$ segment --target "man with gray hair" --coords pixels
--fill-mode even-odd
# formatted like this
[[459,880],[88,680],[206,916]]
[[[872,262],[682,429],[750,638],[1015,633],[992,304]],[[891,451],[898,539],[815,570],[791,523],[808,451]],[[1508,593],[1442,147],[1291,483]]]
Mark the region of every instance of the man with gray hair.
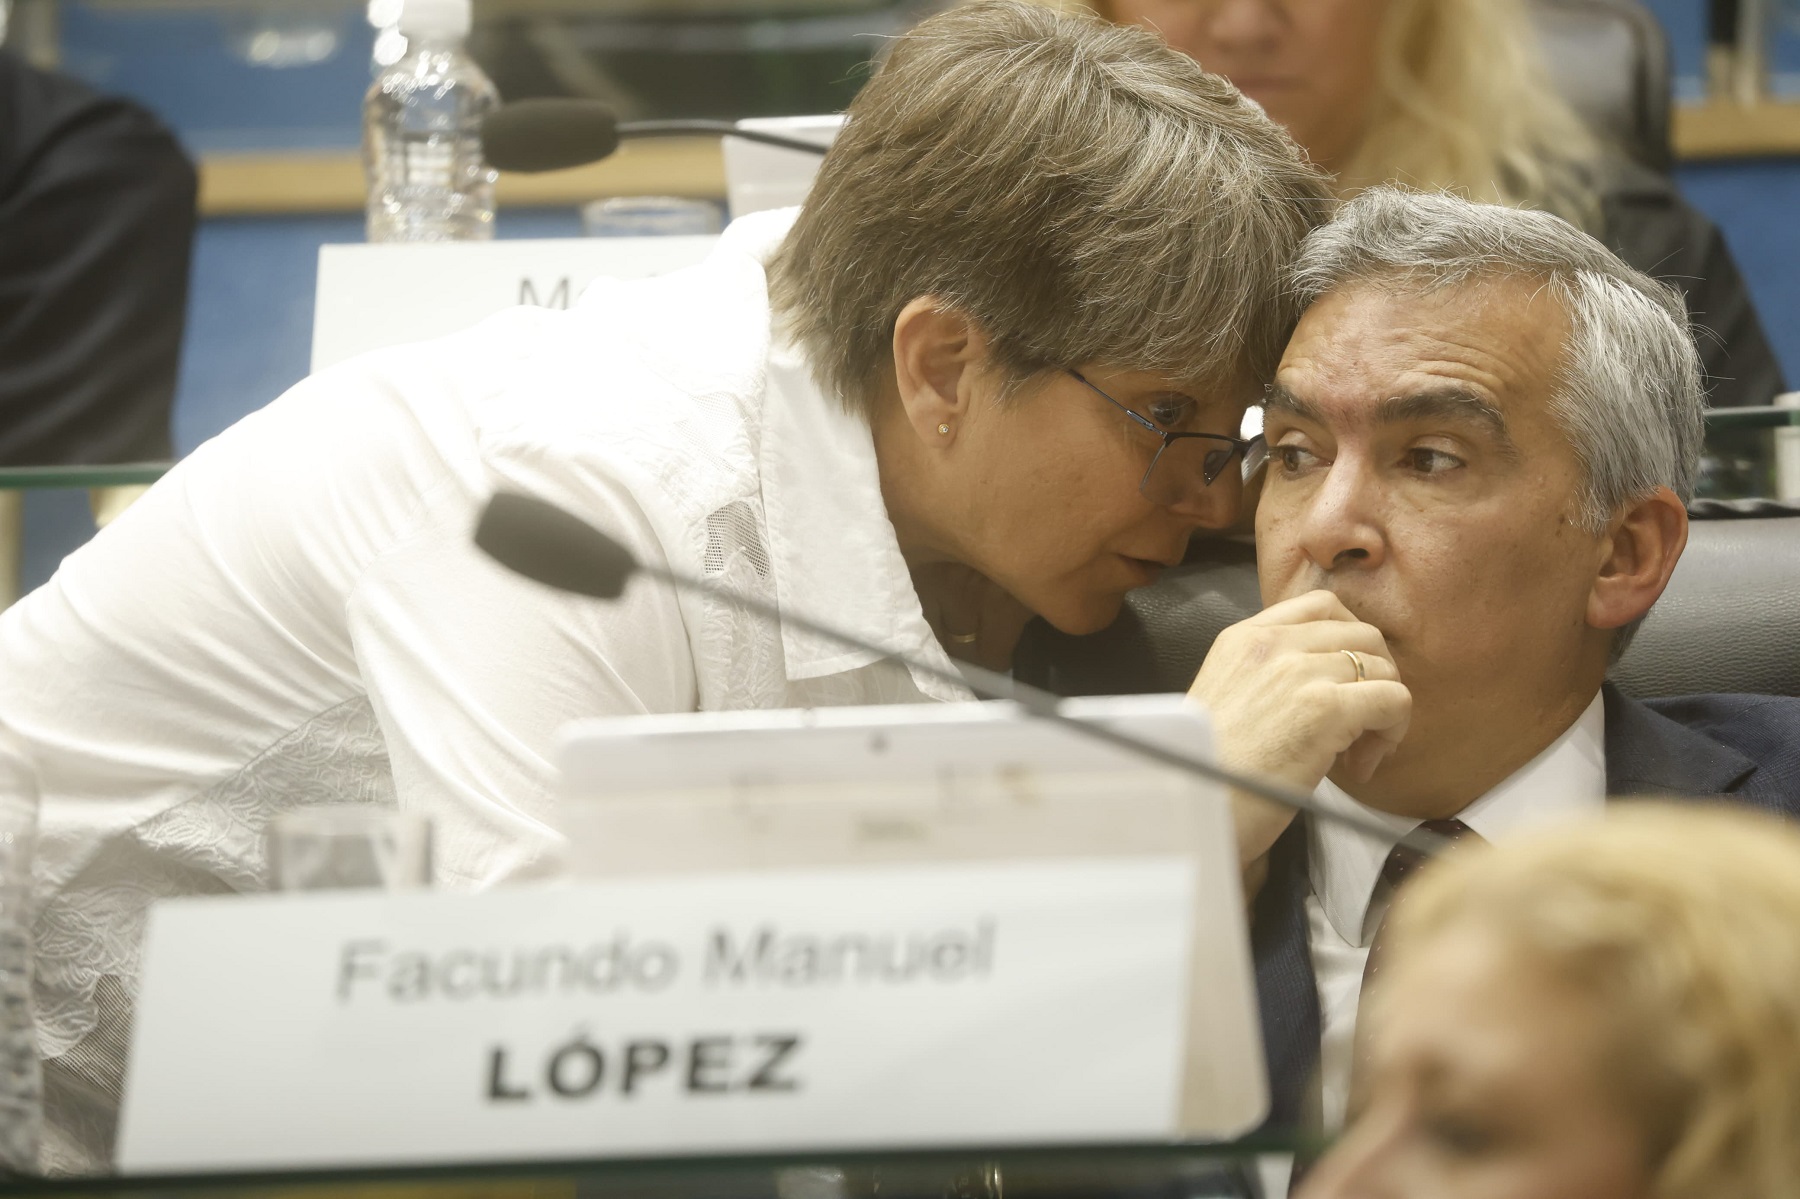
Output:
[[1271,458],[1255,524],[1264,612],[1225,631],[1213,645],[1192,690],[1211,710],[1226,763],[1313,792],[1329,807],[1373,813],[1392,830],[1385,839],[1246,802],[1239,811],[1245,861],[1259,864],[1254,934],[1277,1125],[1341,1121],[1348,1105],[1357,1006],[1388,901],[1417,860],[1396,842],[1421,823],[1451,838],[1503,839],[1527,826],[1601,810],[1608,796],[1647,792],[1729,797],[1793,815],[1800,805],[1800,700],[1699,696],[1653,710],[1606,687],[1606,670],[1666,585],[1682,551],[1703,428],[1700,370],[1680,297],[1554,216],[1384,188],[1365,192],[1307,238],[1290,274],[1305,310],[1267,394],[1265,432]]

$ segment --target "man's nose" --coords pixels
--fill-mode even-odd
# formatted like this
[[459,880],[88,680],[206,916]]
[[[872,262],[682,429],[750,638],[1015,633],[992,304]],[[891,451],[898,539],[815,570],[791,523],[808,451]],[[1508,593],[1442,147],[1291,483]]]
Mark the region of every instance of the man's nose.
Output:
[[1321,571],[1367,570],[1379,566],[1385,559],[1381,498],[1377,482],[1354,457],[1340,456],[1330,467],[1302,514],[1300,545],[1310,561]]

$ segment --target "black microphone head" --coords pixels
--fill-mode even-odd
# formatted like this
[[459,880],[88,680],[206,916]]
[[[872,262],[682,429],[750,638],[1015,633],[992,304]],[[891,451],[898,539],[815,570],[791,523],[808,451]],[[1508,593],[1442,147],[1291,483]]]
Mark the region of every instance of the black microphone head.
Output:
[[506,104],[486,115],[481,124],[483,155],[488,164],[501,171],[531,173],[581,166],[610,156],[619,144],[618,116],[603,102],[572,98],[536,98]]
[[498,492],[489,501],[479,519],[474,536],[475,544],[498,562],[519,573],[554,588],[601,599],[617,598],[639,566],[630,551],[612,537],[556,505],[520,493]]

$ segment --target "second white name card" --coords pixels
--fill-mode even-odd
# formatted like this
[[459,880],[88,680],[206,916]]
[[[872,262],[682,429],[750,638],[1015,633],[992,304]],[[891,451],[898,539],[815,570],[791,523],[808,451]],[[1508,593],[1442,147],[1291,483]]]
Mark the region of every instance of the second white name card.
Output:
[[513,889],[478,896],[341,894],[176,901],[157,906],[151,918],[119,1149],[121,1168],[140,1171],[845,1147],[1160,1139],[1176,1133],[1194,882],[1188,859],[1131,859],[918,866],[654,879]]

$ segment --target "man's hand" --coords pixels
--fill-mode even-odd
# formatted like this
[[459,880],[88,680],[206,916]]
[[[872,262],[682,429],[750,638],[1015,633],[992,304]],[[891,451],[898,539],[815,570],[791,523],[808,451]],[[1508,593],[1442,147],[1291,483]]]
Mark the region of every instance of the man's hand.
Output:
[[[1225,767],[1310,793],[1327,774],[1339,768],[1355,781],[1366,780],[1397,747],[1410,721],[1411,700],[1380,631],[1356,618],[1333,593],[1319,590],[1279,603],[1219,634],[1188,694],[1210,711],[1219,757]],[[1247,870],[1262,858],[1294,817],[1291,810],[1243,793],[1233,794],[1241,860]],[[1346,649],[1360,656],[1366,678],[1358,682],[1356,668]]]

